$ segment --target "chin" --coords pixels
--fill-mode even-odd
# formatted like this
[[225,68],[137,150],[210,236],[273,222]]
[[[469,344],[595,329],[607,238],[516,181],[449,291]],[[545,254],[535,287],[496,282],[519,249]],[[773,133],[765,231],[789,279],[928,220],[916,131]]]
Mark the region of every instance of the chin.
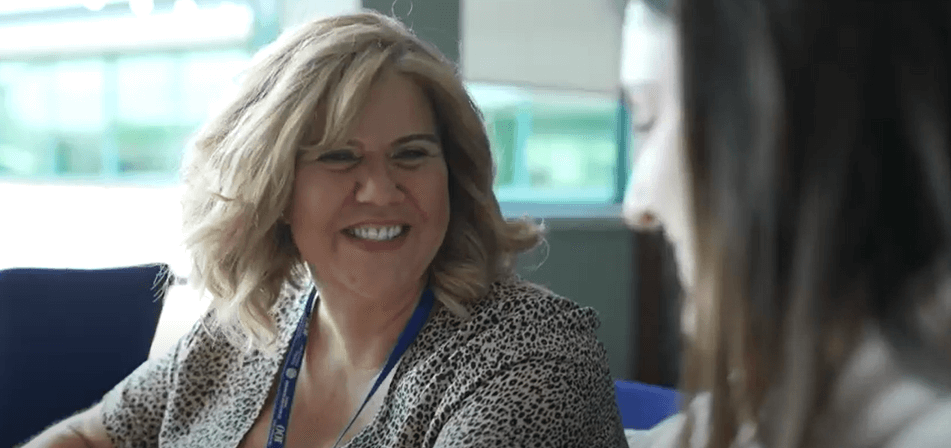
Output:
[[692,255],[684,246],[682,243],[672,242],[674,250],[674,258],[676,266],[678,279],[684,292],[689,292],[693,290],[694,265]]
[[377,272],[371,272],[360,277],[352,287],[361,294],[371,297],[386,297],[390,295],[397,294],[419,286],[419,279],[412,279],[386,276],[382,276]]

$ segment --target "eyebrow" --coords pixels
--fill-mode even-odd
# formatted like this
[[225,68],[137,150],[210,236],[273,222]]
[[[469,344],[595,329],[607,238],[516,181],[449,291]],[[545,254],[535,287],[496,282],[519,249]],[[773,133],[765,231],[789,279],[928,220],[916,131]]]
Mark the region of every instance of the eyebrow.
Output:
[[[419,133],[415,134],[411,134],[400,137],[396,139],[391,142],[390,146],[393,147],[419,140],[431,142],[438,145],[440,142],[439,138],[435,135],[430,133]],[[358,143],[352,140],[347,143],[356,145]]]
[[428,141],[436,144],[440,143],[439,139],[436,135],[428,133],[422,133],[418,134],[412,134],[401,137],[394,140],[391,144],[391,146],[396,146],[400,145],[414,141],[421,140]]

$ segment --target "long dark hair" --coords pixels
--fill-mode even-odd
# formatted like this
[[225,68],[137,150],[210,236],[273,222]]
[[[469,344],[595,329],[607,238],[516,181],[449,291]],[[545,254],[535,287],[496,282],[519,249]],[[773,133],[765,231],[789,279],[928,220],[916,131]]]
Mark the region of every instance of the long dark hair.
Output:
[[673,14],[679,21],[683,74],[685,135],[697,237],[698,274],[693,298],[701,309],[696,341],[687,348],[683,386],[686,391],[712,390],[710,447],[727,447],[745,423],[756,424],[760,442],[771,448],[819,446],[829,443],[836,423],[822,420],[825,431],[816,430],[839,372],[860,341],[866,323],[879,328],[908,371],[940,387],[951,372],[951,310],[935,306],[926,323],[919,311],[951,298],[951,110],[949,100],[951,44],[951,1],[685,0]]

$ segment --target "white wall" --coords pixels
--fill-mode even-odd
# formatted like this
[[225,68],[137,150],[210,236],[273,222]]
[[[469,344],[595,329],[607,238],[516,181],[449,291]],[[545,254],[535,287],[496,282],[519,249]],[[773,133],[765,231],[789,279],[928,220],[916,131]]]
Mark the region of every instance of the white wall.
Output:
[[575,89],[608,92],[617,92],[619,84],[619,60],[623,9],[616,0],[462,0],[462,20],[460,25],[462,37],[461,65],[464,76],[471,81]]
[[68,184],[35,184],[0,182],[0,269],[13,266],[96,268],[155,262],[168,262],[178,271],[187,270],[187,263],[180,242],[180,225],[179,188],[174,186],[147,187]]

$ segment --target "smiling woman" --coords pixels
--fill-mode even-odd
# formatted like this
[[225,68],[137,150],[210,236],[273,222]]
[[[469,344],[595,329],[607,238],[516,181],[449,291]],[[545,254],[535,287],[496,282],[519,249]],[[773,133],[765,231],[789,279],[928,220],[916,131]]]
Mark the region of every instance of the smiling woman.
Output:
[[340,148],[333,146],[324,150],[320,144],[306,148],[296,170],[289,220],[295,244],[305,260],[310,260],[325,301],[337,289],[350,298],[365,298],[366,305],[373,305],[378,297],[387,295],[406,296],[406,301],[415,299],[427,280],[424,274],[443,242],[449,220],[448,174],[432,111],[425,94],[413,80],[397,73],[385,73],[370,90],[365,107],[353,127],[352,137]]
[[193,281],[213,298],[210,312],[166,355],[149,361],[109,392],[100,405],[63,426],[105,446],[232,447],[347,447],[591,446],[625,446],[605,351],[595,335],[597,314],[513,274],[514,257],[540,243],[543,229],[529,220],[504,220],[493,192],[493,162],[481,118],[452,64],[394,20],[371,12],[314,21],[283,37],[256,58],[231,104],[198,134],[185,167],[184,230],[193,261]]
[[[383,16],[369,22],[368,15],[327,19],[287,35],[259,55],[234,103],[200,132],[185,168],[185,235],[193,253],[200,288],[220,299],[214,303],[227,332],[236,341],[250,335],[248,342],[266,347],[275,335],[268,312],[288,278],[300,284],[334,275],[328,268],[336,248],[314,232],[299,231],[316,225],[332,236],[365,221],[379,226],[392,224],[385,221],[426,218],[433,205],[416,201],[443,194],[448,216],[433,216],[433,224],[420,222],[407,236],[426,235],[426,242],[440,250],[428,256],[426,274],[438,301],[459,315],[467,314],[463,303],[482,297],[493,279],[510,269],[515,255],[540,243],[542,230],[529,220],[507,221],[501,216],[492,189],[492,161],[487,137],[481,119],[452,65],[434,50]],[[425,151],[431,156],[414,171],[413,151]],[[432,184],[432,173],[444,171],[441,185]],[[380,272],[367,266],[378,284]],[[438,219],[449,219],[440,232]],[[405,140],[421,133],[430,137]]]

